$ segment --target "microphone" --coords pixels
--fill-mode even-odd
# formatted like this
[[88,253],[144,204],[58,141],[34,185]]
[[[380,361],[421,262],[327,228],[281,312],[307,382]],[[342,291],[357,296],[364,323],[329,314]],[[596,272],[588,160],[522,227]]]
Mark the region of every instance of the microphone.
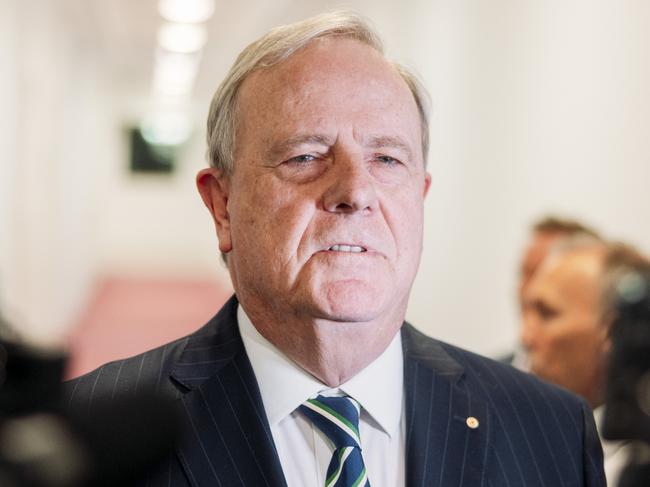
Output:
[[131,396],[117,398],[99,397],[88,407],[65,408],[60,403],[65,356],[61,353],[47,352],[25,345],[20,345],[0,337],[0,486],[9,487],[93,487],[130,485],[147,477],[172,451],[180,432],[180,418],[173,398],[151,389],[144,388]]
[[129,485],[140,480],[145,480],[147,475],[172,452],[180,433],[180,420],[176,406],[176,401],[153,390],[143,390],[132,396],[112,400],[98,398],[89,411],[83,414],[73,414],[72,410],[67,412],[69,423],[80,443],[87,459],[88,467],[84,486],[100,486]]

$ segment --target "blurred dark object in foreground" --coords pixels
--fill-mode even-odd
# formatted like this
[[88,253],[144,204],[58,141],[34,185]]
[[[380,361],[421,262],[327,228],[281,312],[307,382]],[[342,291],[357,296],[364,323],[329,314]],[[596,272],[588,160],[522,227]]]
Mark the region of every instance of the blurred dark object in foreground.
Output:
[[99,398],[93,403],[92,416],[86,411],[68,410],[60,401],[61,382],[65,365],[65,356],[60,353],[47,352],[15,343],[0,336],[0,485],[4,487],[76,487],[129,485],[145,478],[148,472],[155,468],[173,448],[179,429],[174,401],[154,391],[143,390],[130,397],[117,399]]
[[618,487],[648,487],[650,483],[650,274],[630,272],[621,277],[617,284],[618,303],[617,316],[612,326],[611,334],[612,344],[605,405],[606,409],[602,427],[604,438],[612,440],[633,440],[631,457],[627,467],[620,478]]

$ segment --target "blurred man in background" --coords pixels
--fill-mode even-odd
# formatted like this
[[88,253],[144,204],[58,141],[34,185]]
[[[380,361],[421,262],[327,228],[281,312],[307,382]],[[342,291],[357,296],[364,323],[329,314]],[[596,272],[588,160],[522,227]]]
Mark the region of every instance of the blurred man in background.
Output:
[[[524,296],[535,273],[554,245],[565,239],[572,238],[579,238],[600,240],[599,234],[592,228],[576,220],[552,215],[547,215],[533,223],[529,239],[524,249],[520,267],[518,294],[519,309],[523,311],[524,303]],[[527,360],[525,350],[518,345],[514,352],[499,359],[523,370],[527,370]]]
[[[592,407],[598,424],[603,413],[608,352],[610,348],[609,329],[616,314],[615,291],[616,279],[627,270],[642,272],[650,270],[650,262],[633,248],[622,244],[608,244],[601,241],[572,238],[555,247],[526,286],[523,298],[523,321],[521,341],[529,360],[530,372],[541,378],[559,385],[584,397]],[[621,469],[626,463],[625,443],[604,441],[605,469],[609,484],[615,486]]]
[[520,269],[520,276],[518,293],[520,305],[523,307],[525,293],[535,272],[544,260],[553,246],[560,240],[571,237],[590,237],[596,239],[600,239],[598,232],[577,220],[548,215],[538,220],[532,225],[530,237],[523,254]]

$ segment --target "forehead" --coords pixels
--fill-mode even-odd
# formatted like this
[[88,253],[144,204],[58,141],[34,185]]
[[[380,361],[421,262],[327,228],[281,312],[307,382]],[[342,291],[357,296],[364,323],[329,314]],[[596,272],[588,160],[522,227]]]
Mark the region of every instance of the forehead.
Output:
[[599,297],[599,279],[601,268],[601,262],[598,254],[593,252],[578,252],[554,257],[541,267],[532,284],[532,293],[534,298],[543,298],[565,304],[567,308],[592,307],[597,306]]
[[524,257],[524,264],[534,266],[539,265],[544,258],[545,258],[553,244],[563,236],[558,233],[542,232],[538,231],[534,232],[528,244]]
[[339,38],[324,38],[315,40],[283,62],[271,68],[254,72],[243,83],[238,96],[238,138],[243,133],[253,130],[259,132],[270,131],[291,133],[316,127],[321,130],[334,127],[338,124],[349,124],[356,130],[364,131],[393,132],[373,135],[394,135],[396,131],[401,136],[410,138],[409,142],[417,145],[420,135],[420,122],[416,103],[408,87],[397,71],[374,49],[356,40]]

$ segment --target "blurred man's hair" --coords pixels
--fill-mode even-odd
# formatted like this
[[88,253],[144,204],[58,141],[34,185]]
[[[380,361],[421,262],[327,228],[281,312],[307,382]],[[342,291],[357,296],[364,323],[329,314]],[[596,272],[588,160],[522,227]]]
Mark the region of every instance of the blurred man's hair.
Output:
[[[276,28],[248,46],[242,51],[215,93],[210,106],[207,125],[208,160],[211,166],[221,170],[224,174],[229,175],[233,169],[236,146],[237,116],[237,98],[240,87],[247,77],[255,71],[267,69],[283,61],[316,39],[328,37],[354,39],[370,47],[384,57],[384,52],[382,43],[379,37],[369,25],[367,21],[357,14],[343,10],[319,15],[302,21]],[[410,89],[419,112],[421,130],[423,159],[426,165],[429,141],[429,98],[426,91],[415,75],[404,67],[396,63],[391,63]]]
[[532,231],[535,233],[549,233],[562,235],[566,236],[581,235],[589,236],[597,239],[601,239],[601,237],[597,231],[590,227],[574,219],[564,218],[552,215],[548,215],[543,217],[535,222],[532,226]]

